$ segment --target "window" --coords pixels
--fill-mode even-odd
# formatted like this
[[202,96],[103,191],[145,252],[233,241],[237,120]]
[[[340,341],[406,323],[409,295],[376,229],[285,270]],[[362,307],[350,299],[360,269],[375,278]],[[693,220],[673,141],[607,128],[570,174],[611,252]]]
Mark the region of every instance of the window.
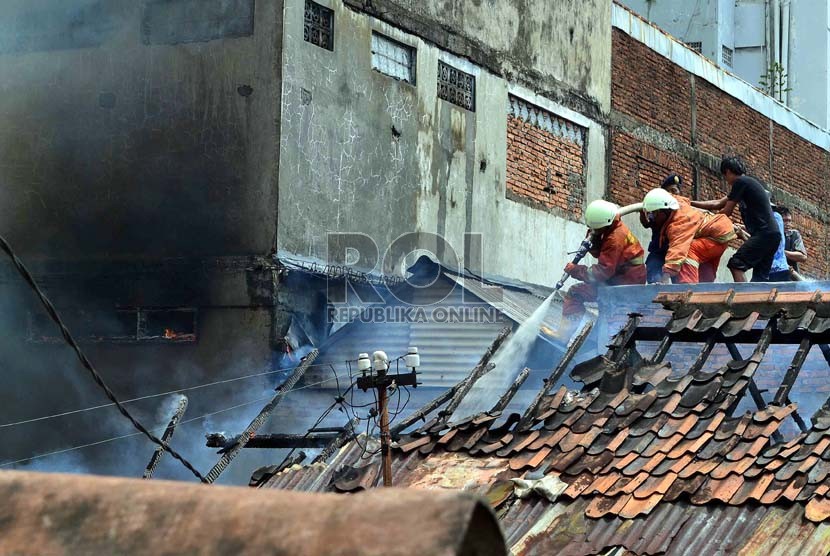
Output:
[[722,64],[728,67],[733,67],[733,50],[725,46],[722,46]]
[[457,105],[470,111],[475,111],[475,77],[440,61],[438,63],[438,97],[442,99]]
[[333,51],[334,19],[334,15],[333,10],[318,4],[310,0],[306,0],[305,4],[304,21],[304,40],[322,48]]
[[702,42],[698,41],[696,42],[690,42],[686,43],[687,47],[694,51],[698,53],[702,53]]
[[372,54],[372,67],[381,73],[399,80],[415,85],[415,60],[416,56],[415,49],[373,31],[371,48]]
[[[161,309],[138,308],[109,311],[105,310],[64,310],[62,314],[66,322],[78,340],[85,343],[195,343],[197,339],[197,310],[193,308]],[[59,343],[64,341],[51,321],[43,312],[30,312],[29,317],[28,341],[35,343]]]

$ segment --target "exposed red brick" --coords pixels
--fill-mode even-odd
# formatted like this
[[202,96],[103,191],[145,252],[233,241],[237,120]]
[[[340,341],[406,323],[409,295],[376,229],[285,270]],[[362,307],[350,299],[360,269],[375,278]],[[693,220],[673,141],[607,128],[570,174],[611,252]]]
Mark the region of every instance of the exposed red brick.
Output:
[[[533,123],[508,113],[507,132],[507,196],[545,209],[554,210],[575,220],[581,220],[585,203],[585,162],[584,141],[580,143],[567,136],[543,129]],[[537,107],[532,108],[563,128],[574,130],[584,138],[585,130],[573,123],[558,117]]]
[[[800,266],[807,274],[818,277],[830,277],[830,227],[826,213],[827,201],[830,196],[830,154],[778,124],[703,79],[695,79],[695,96],[691,94],[693,76],[633,38],[616,29],[613,33],[612,78],[612,109],[684,146],[686,150],[717,157],[724,153],[739,154],[747,162],[750,173],[792,197],[825,212],[822,218],[792,205],[795,228],[801,231],[810,255],[808,262]],[[668,146],[658,148],[621,130],[612,128],[610,135],[611,153],[609,199],[623,205],[640,201],[649,189],[657,187],[670,171],[680,174],[686,183],[685,194],[692,196],[695,159],[668,150]],[[701,163],[697,169],[698,198],[713,199],[726,195],[727,188],[720,175]],[[693,142],[693,108],[696,115],[696,135]],[[741,222],[737,211],[732,219]]]

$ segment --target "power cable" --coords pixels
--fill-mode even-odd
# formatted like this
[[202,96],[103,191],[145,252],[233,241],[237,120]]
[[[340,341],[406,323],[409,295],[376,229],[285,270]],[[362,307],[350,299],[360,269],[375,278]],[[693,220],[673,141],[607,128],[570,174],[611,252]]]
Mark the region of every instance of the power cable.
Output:
[[[125,405],[131,403],[205,388],[217,385],[230,383],[242,380],[264,376],[282,372],[293,369],[288,368],[254,374],[202,384],[190,387],[154,394],[147,395],[122,401],[120,402]],[[110,403],[80,409],[13,422],[0,424],[0,429],[67,416],[114,406],[116,404]],[[330,382],[335,379],[331,378],[316,383],[297,388],[291,390],[296,391]],[[316,366],[325,366],[324,364]]]
[[[119,440],[142,435],[142,432],[135,432],[86,444],[20,459],[18,460],[0,463],[0,468],[27,462],[51,456],[74,451],[107,443]],[[179,426],[243,407],[262,402],[271,398],[271,395],[264,397],[213,412],[208,413],[179,422]],[[166,429],[166,426],[153,429],[155,431],[162,431]]]
[[[141,435],[143,433],[137,432],[107,439],[69,448],[4,463],[0,463],[0,468],[37,459],[107,443],[122,439],[128,438]],[[181,421],[178,426],[236,409],[265,401],[271,399],[271,395],[216,411]],[[298,391],[317,386],[333,380],[332,378],[295,388],[285,394],[286,396]],[[167,427],[161,427],[153,431],[163,431]],[[170,393],[173,394],[184,391],[185,390],[179,390]],[[158,394],[150,397],[157,397],[164,394]]]
[[115,405],[118,410],[135,428],[181,463],[202,482],[207,482],[200,472],[187,460],[153,434],[124,407],[88,359],[74,339],[69,331],[60,318],[55,308],[39,287],[31,274],[14,252],[6,240],[0,235],[0,247],[11,259],[14,265],[24,280],[33,290],[36,294],[51,318],[59,328],[64,339],[74,351],[83,367],[89,372],[92,379],[103,391],[108,399]]

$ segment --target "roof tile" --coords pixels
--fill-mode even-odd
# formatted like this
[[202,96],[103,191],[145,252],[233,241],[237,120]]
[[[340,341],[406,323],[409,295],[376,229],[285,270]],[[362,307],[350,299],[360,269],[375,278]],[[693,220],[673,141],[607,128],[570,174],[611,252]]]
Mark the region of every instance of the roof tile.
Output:
[[[435,419],[420,429],[427,434],[408,436],[393,446],[395,476],[445,472],[441,485],[473,485],[474,492],[487,492],[492,485],[533,469],[532,478],[554,475],[567,484],[563,496],[582,504],[588,517],[611,515],[628,520],[651,512],[662,501],[671,502],[688,496],[693,504],[744,505],[754,501],[764,507],[786,500],[806,508],[813,519],[830,519],[830,410],[822,410],[814,416],[812,429],[783,444],[771,441],[796,405],[774,406],[732,418],[730,411],[744,396],[766,350],[766,339],[748,358],[719,367],[714,357],[693,374],[673,376],[670,364],[650,365],[645,361],[617,364],[612,361],[613,350],[582,365],[593,377],[606,366],[618,380],[614,388],[608,388],[609,381],[588,385],[578,393],[561,386],[552,396],[542,396],[532,425],[516,433],[513,419],[497,427],[497,414],[479,414],[452,426]],[[790,320],[805,319],[811,309],[790,302],[801,297],[765,292],[761,296],[718,292],[711,294],[685,293],[669,298],[676,308],[670,324],[683,329],[683,338],[712,338],[708,331],[721,325],[723,334],[744,332],[781,310],[784,298]],[[353,488],[378,481],[367,470],[351,468],[359,451],[336,454],[331,471],[320,472],[317,484]],[[815,318],[830,318],[830,295],[826,306]],[[779,326],[775,342],[786,341],[786,329]],[[527,509],[529,515],[542,515],[543,507]],[[763,338],[770,339],[771,324],[767,321]],[[647,553],[666,552],[655,544]],[[614,542],[633,553],[637,551],[622,542]],[[644,393],[631,392],[628,388],[649,389]],[[500,503],[507,499],[499,490]],[[547,504],[541,498],[532,504]],[[377,469],[377,457],[370,465]],[[621,380],[628,376],[631,386]]]

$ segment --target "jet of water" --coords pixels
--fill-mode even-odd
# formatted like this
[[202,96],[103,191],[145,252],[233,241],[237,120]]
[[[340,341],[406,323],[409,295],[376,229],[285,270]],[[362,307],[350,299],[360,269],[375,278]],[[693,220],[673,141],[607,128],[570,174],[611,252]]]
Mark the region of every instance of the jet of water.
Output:
[[465,418],[490,409],[510,386],[522,368],[536,339],[543,321],[549,310],[555,294],[555,291],[542,303],[526,321],[522,323],[505,345],[496,353],[491,362],[495,364],[495,368],[479,380],[465,397],[454,413],[451,420],[457,422]]

